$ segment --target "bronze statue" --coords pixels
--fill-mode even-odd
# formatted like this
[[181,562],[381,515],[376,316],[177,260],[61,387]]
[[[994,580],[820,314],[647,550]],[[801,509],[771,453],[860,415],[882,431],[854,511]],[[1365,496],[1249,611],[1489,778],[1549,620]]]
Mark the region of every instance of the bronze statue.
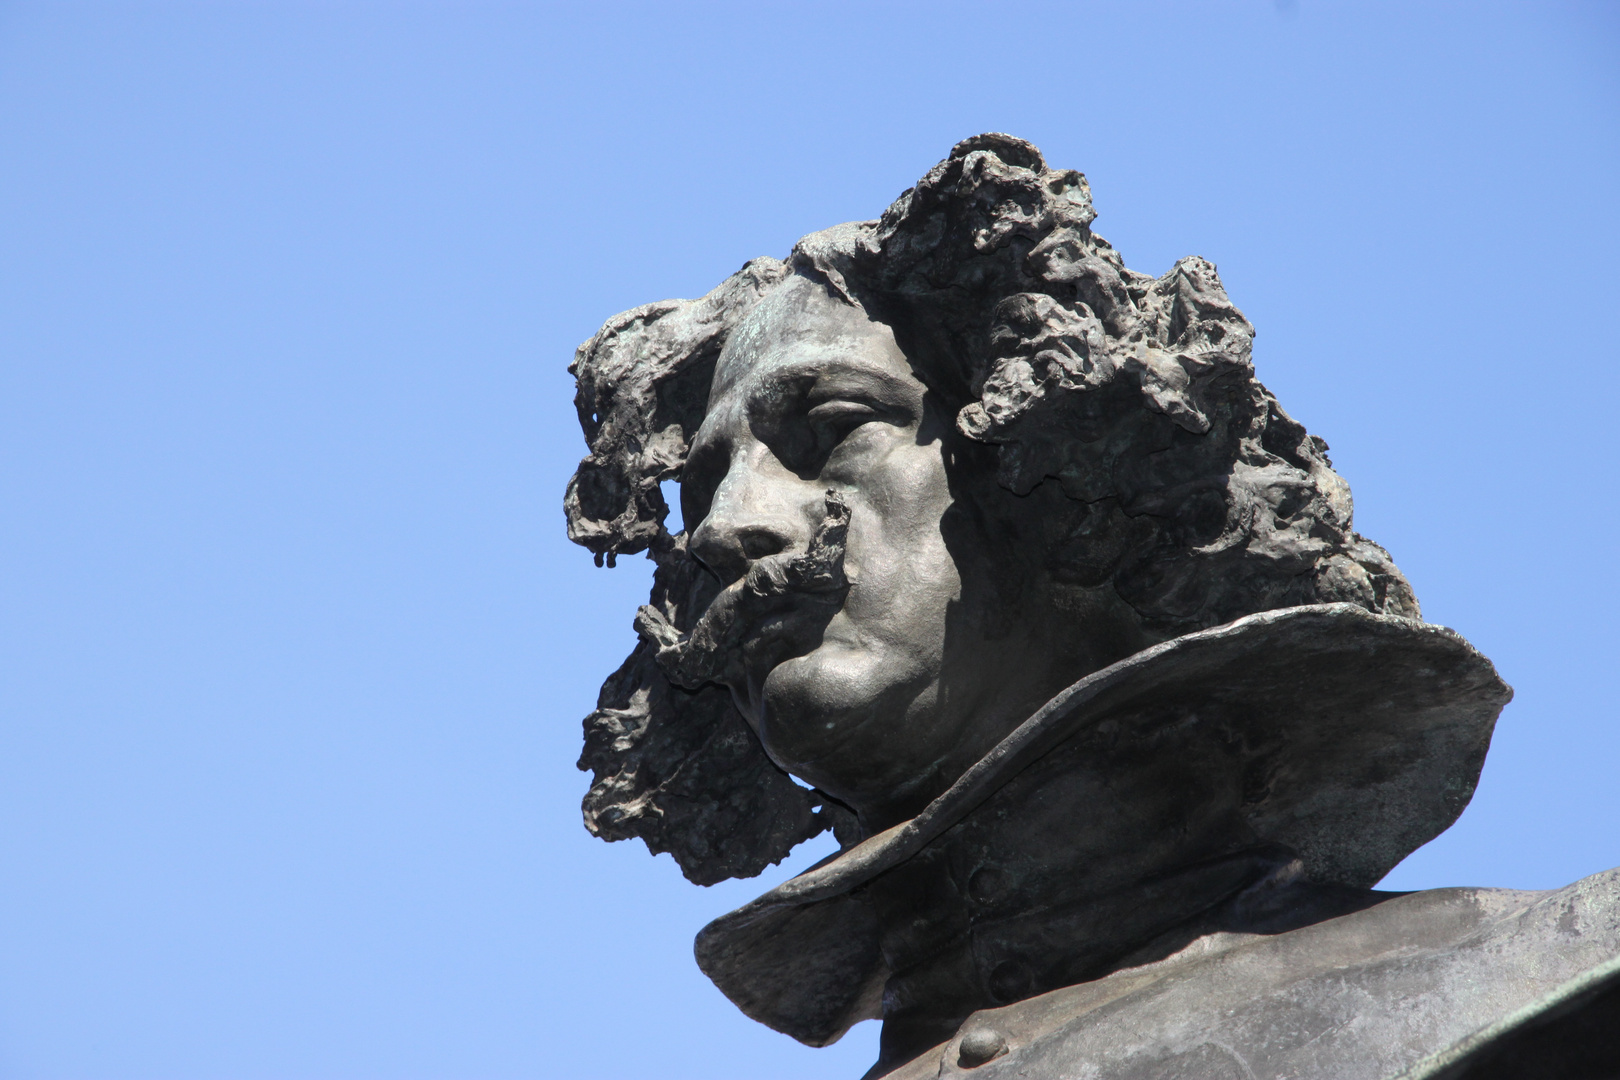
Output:
[[[882,1055],[869,1077],[1490,1077],[1535,1060],[1542,1076],[1620,1075],[1620,879],[1605,873],[1552,894],[1454,888],[1401,895],[1371,889],[1404,856],[1451,825],[1471,797],[1507,688],[1488,661],[1452,631],[1422,622],[1412,591],[1383,548],[1352,531],[1350,492],[1326,452],[1253,376],[1250,327],[1204,259],[1186,258],[1160,279],[1133,272],[1096,233],[1086,178],[1049,168],[1029,143],[995,133],[966,140],[877,219],[805,236],[785,262],[756,258],[702,299],[651,304],[612,318],[575,356],[579,415],[590,449],[566,493],[569,536],[607,562],[643,550],[657,563],[652,599],[635,617],[641,644],[607,682],[586,727],[586,826],[608,840],[639,836],[700,884],[754,874],[828,827],[842,851],[702,931],[697,962],[746,1014],[812,1045],[827,1045],[862,1018],[883,1018]],[[669,534],[660,482],[679,479],[685,532]]]

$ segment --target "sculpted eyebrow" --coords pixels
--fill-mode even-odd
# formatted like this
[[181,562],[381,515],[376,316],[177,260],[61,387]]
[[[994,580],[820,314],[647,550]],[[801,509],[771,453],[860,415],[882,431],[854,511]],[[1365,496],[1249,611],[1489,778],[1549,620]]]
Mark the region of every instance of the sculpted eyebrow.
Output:
[[902,400],[910,396],[904,383],[890,372],[856,361],[833,361],[829,362],[807,362],[787,367],[773,374],[757,392],[756,398],[764,402],[783,404],[796,401],[818,401],[836,397],[842,394],[858,394],[862,396],[878,396]]

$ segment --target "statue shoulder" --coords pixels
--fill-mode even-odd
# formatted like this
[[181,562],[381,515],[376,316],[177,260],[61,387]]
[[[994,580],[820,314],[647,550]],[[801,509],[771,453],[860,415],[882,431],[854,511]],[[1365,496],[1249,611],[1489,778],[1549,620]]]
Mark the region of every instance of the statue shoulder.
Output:
[[1613,947],[1620,920],[1620,872],[1619,868],[1594,875],[1548,895],[1535,908],[1517,952],[1526,964],[1569,950],[1582,959],[1597,955],[1606,957],[1421,1061],[1401,1074],[1398,1080],[1503,1080],[1526,1076],[1566,1078],[1620,1075],[1620,952]]
[[1619,867],[1549,892],[1457,887],[1394,895],[1353,913],[1273,935],[1225,932],[1204,935],[1161,960],[969,1017],[953,1039],[888,1075],[893,1080],[972,1074],[976,1078],[1086,1076],[1101,1080],[1159,1080],[1166,1077],[1249,1080],[1315,1075],[1356,1080],[1468,1080],[1561,1073],[1519,1067],[1558,1046],[1576,1069],[1591,1060],[1620,1065],[1620,871]]

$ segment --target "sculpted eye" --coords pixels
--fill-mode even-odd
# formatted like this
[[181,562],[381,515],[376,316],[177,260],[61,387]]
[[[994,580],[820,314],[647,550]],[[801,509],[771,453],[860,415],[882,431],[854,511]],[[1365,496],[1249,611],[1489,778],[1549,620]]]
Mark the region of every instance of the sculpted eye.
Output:
[[858,417],[865,419],[876,418],[879,414],[877,409],[870,405],[856,401],[839,399],[822,402],[809,409],[807,414],[812,421]]
[[841,398],[819,402],[782,418],[768,429],[766,440],[783,463],[797,472],[812,473],[818,471],[849,434],[866,423],[885,418],[885,413],[880,408],[855,400]]
[[808,422],[819,432],[835,433],[839,439],[861,425],[881,417],[880,411],[871,405],[852,400],[833,400],[820,403],[809,409],[806,415]]

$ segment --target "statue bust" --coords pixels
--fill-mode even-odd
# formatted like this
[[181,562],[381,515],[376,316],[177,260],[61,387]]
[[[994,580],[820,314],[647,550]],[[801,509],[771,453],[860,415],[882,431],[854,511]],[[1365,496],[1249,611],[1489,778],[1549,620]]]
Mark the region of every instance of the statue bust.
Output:
[[[811,1045],[828,1045],[862,1018],[884,1021],[875,1077],[1450,1077],[1602,1075],[1620,1059],[1620,877],[1605,873],[1551,894],[1458,888],[1397,895],[1371,888],[1401,859],[1451,825],[1470,799],[1509,687],[1459,634],[1423,622],[1412,590],[1384,549],[1353,531],[1350,492],[1327,453],[1254,377],[1249,325],[1206,260],[1188,257],[1159,279],[1131,271],[1098,234],[1086,178],[1049,167],[1030,143],[993,133],[964,141],[878,218],[805,236],[785,261],[754,259],[702,299],[649,304],[614,317],[576,353],[577,407],[589,449],[565,495],[569,536],[607,563],[643,551],[656,563],[652,596],[635,618],[640,640],[585,721],[586,826],[607,840],[638,836],[700,884],[757,874],[803,840],[831,828],[841,851],[704,929],[695,947],[700,966],[746,1014]],[[661,482],[678,479],[684,531],[670,534]]]

